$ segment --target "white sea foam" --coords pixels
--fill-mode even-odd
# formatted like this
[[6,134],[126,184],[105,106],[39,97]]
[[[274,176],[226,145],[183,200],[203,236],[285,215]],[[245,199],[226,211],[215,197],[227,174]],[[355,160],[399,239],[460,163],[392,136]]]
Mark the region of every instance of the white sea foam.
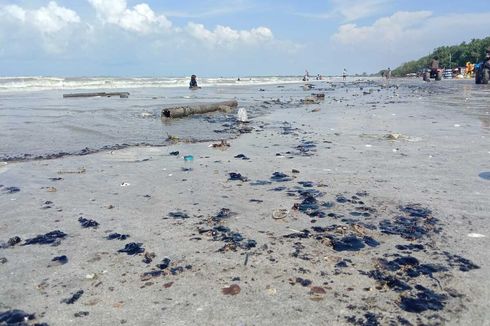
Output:
[[[133,78],[97,77],[63,78],[61,77],[45,77],[27,76],[25,77],[0,77],[0,92],[21,91],[54,90],[87,89],[109,89],[152,88],[187,87],[189,82],[189,77],[179,77],[143,78],[145,77]],[[237,78],[198,78],[199,85],[205,87],[209,87],[249,85],[265,85],[291,83],[301,83],[301,77],[297,76],[289,76],[285,77],[273,76],[268,77],[247,77],[237,81]]]

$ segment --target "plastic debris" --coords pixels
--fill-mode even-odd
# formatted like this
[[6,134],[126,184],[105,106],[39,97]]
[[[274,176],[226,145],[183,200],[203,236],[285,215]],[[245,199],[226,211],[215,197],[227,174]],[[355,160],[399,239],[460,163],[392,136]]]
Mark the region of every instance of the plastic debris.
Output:
[[142,253],[146,250],[140,246],[142,246],[142,243],[135,243],[134,242],[126,244],[124,248],[117,251],[122,253],[126,253],[129,255],[135,255],[141,253]]
[[228,287],[226,287],[222,289],[222,293],[225,295],[236,295],[240,293],[241,291],[241,289],[239,285],[237,284],[233,284]]
[[64,299],[60,302],[62,303],[71,304],[73,304],[83,295],[84,291],[82,290],[80,290],[76,292],[69,298]]

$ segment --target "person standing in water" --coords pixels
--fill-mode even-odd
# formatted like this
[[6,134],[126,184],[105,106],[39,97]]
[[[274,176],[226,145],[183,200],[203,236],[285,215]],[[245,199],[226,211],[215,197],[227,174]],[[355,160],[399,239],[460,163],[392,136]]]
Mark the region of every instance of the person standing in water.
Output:
[[197,80],[197,76],[193,74],[191,77],[190,84],[189,82],[189,87],[190,89],[197,88],[198,88]]
[[344,82],[346,79],[347,75],[347,71],[344,67],[342,75]]

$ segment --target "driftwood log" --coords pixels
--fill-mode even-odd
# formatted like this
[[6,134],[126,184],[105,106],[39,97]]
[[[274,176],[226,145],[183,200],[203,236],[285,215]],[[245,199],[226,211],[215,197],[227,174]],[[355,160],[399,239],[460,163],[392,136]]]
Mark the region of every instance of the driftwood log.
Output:
[[229,101],[218,102],[212,103],[206,103],[187,105],[181,105],[172,107],[164,108],[162,111],[162,117],[169,118],[179,118],[194,114],[201,114],[218,111],[227,111],[234,108],[238,106],[237,100],[231,100]]
[[118,96],[121,98],[128,98],[130,94],[129,92],[108,92],[110,93],[104,92],[98,92],[96,93],[81,93],[63,94],[63,98],[67,98],[88,97],[107,97]]

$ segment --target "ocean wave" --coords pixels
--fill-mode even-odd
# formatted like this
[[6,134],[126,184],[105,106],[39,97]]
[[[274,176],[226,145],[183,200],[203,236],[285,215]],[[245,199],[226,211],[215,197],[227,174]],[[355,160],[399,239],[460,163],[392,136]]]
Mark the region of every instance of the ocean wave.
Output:
[[[134,78],[94,77],[69,78],[55,77],[45,77],[27,76],[25,77],[0,77],[0,92],[21,91],[58,90],[83,89],[108,89],[153,88],[187,87],[189,83],[189,77],[173,77],[151,78],[140,77]],[[204,87],[264,85],[291,83],[301,83],[301,76],[288,76],[286,77],[274,76],[268,77],[248,77],[239,79],[222,77],[220,78],[198,78],[199,85]]]

